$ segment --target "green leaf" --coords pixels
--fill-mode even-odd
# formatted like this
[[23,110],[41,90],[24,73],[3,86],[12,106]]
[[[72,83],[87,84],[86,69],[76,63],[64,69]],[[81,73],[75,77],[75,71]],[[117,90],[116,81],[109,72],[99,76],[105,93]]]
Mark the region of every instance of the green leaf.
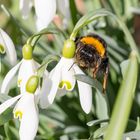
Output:
[[122,74],[123,76],[124,77],[127,70],[128,69],[128,65],[130,60],[129,59],[124,61],[120,64]]
[[80,81],[84,82],[90,85],[96,89],[97,89],[101,94],[103,90],[102,85],[97,79],[94,79],[89,76],[81,74],[77,74],[76,76],[75,74],[76,79]]
[[140,118],[138,116],[137,119],[137,124],[135,130],[136,131],[140,131]]
[[11,97],[5,94],[1,94],[0,92],[0,102],[2,103],[7,100],[11,98]]
[[[115,14],[119,16],[124,13],[124,6],[125,8],[124,4],[124,0],[119,1],[117,0],[112,0],[114,1],[109,0],[109,2],[108,2],[110,6],[110,8],[111,8],[114,13],[115,11]],[[117,9],[116,7],[117,4]]]
[[81,74],[77,74],[76,76],[75,74],[76,79],[80,81],[84,82],[90,85],[96,89],[97,89],[97,93],[95,94],[96,102],[96,114],[99,119],[107,119],[108,117],[109,112],[108,103],[106,95],[102,94],[101,94],[103,90],[102,87],[101,83],[96,79],[94,79],[86,75]]
[[[13,118],[13,108],[11,108],[13,107],[9,108],[3,112],[0,116],[0,126],[3,125],[10,120],[14,119]],[[0,102],[2,102],[2,103],[11,98],[11,97],[5,94],[0,94]]]
[[8,9],[2,4],[1,3],[0,7],[6,14],[9,18],[10,16],[10,18],[20,31],[23,35],[27,37],[27,35],[23,28],[22,27],[19,23],[20,22],[16,20],[14,16],[13,16],[9,10],[10,9]]
[[123,134],[123,140],[126,140],[127,136],[128,137],[132,140],[139,140],[140,138],[140,131],[134,131],[127,133]]
[[87,123],[88,126],[93,126],[97,125],[101,123],[108,122],[110,120],[108,119],[101,119],[97,120],[94,120]]
[[9,140],[18,140],[19,139],[18,136],[18,132],[15,128],[15,126],[12,126],[11,123],[7,122],[9,123],[5,123],[4,128],[6,135],[8,139]]
[[[74,25],[75,25],[78,19],[77,18],[77,13],[78,13],[76,8],[75,1],[74,0],[70,0],[69,3],[70,3],[70,7],[71,17],[73,24]],[[76,15],[75,16],[75,14],[76,14]]]
[[135,51],[132,51],[129,59],[130,59],[128,66],[128,68],[125,73],[124,76],[124,78],[120,87],[118,94],[118,96],[115,103],[113,111],[110,122],[108,129],[105,136],[104,140],[121,140],[122,138],[123,133],[126,127],[128,120],[132,105],[135,91],[137,82],[138,71],[138,67],[137,56]]
[[68,127],[64,129],[64,133],[67,134],[79,132],[81,132],[81,133],[86,131],[86,129],[80,126],[68,126]]
[[105,125],[102,127],[101,127],[94,132],[94,134],[93,138],[97,139],[104,135],[107,129],[108,125],[107,123],[106,125]]
[[58,61],[59,59],[59,57],[57,56],[51,55],[49,55],[45,57],[40,67],[39,67],[37,71],[37,75],[41,78],[43,75],[49,63],[51,63],[53,61]]
[[132,13],[137,14],[139,15],[140,13],[140,8],[135,7],[131,7],[130,10]]
[[0,126],[3,125],[10,120],[14,119],[13,118],[13,114],[12,111],[13,113],[13,108],[8,108],[7,110],[3,112],[0,116]]
[[99,119],[105,119],[109,118],[109,109],[108,102],[106,94],[104,95],[102,95],[101,92],[100,94],[98,90],[95,95],[96,106],[95,109],[96,114]]
[[109,15],[108,14],[108,13],[109,12],[104,9],[97,9],[99,10],[92,11],[88,13],[79,20],[75,26],[72,33],[70,37],[71,39],[75,39],[76,36],[80,29],[87,25],[89,23],[93,21],[98,18],[105,16]]

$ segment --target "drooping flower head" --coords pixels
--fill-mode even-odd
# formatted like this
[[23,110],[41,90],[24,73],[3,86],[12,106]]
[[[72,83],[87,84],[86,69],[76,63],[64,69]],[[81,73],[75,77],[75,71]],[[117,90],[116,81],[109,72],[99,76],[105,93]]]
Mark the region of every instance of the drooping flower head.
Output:
[[[36,75],[37,73],[37,71],[40,66],[40,64],[36,62],[33,58],[33,49],[31,45],[27,44],[25,44],[22,49],[22,51],[23,59],[15,66],[8,72],[3,81],[1,88],[1,93],[4,94],[8,94],[9,92],[11,81],[16,74],[18,70],[18,74],[17,85],[20,89],[21,94],[27,93],[26,92],[26,84],[28,80],[32,75]],[[48,80],[47,76],[48,78],[48,72],[46,69],[43,74],[42,87],[37,91],[41,94],[39,96],[40,100],[39,103],[41,108],[45,108],[49,106],[49,103],[47,98],[47,94],[49,91],[49,86],[46,86],[50,84],[49,78]]]
[[39,66],[39,64],[33,59],[32,50],[33,52],[32,48],[33,47],[29,45],[29,44],[25,44],[27,45],[24,45],[22,51],[23,55],[23,59],[15,66],[8,72],[3,81],[1,88],[1,93],[3,93],[7,94],[9,91],[10,86],[9,86],[13,78],[19,69],[18,76],[18,78],[17,83],[20,88],[22,94],[23,93],[25,92],[25,87],[26,83],[30,76],[35,74],[37,69]]
[[83,82],[76,80],[75,76],[73,75],[78,74],[84,74],[83,72],[75,62],[74,58],[76,47],[74,41],[69,39],[65,41],[64,46],[62,52],[62,57],[59,62],[56,66],[50,73],[49,77],[52,81],[52,85],[48,96],[48,99],[50,103],[53,103],[54,99],[56,95],[56,94],[65,92],[70,91],[72,91],[75,86],[76,82],[77,81],[79,92],[79,96],[81,105],[83,109],[86,113],[89,113],[91,109],[92,103],[92,90],[91,86]]

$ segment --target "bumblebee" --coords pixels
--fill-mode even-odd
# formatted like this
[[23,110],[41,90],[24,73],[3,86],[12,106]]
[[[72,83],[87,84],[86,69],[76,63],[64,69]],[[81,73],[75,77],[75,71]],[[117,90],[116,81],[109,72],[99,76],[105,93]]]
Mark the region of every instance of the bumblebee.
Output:
[[104,75],[103,78],[103,92],[104,94],[106,89],[108,76],[109,70],[109,59],[107,55],[107,45],[105,41],[99,36],[95,34],[89,34],[89,35],[77,38],[75,41],[76,45],[76,49],[75,58],[76,62],[81,68],[86,69],[90,69],[92,73],[93,78],[94,78],[101,73]]

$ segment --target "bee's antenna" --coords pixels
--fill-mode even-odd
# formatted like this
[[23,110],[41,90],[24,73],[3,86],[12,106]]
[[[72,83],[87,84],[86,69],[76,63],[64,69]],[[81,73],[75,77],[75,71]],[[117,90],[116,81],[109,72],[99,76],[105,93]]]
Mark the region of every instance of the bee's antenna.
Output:
[[78,62],[74,62],[70,67],[68,70],[69,71],[74,65],[75,64]]

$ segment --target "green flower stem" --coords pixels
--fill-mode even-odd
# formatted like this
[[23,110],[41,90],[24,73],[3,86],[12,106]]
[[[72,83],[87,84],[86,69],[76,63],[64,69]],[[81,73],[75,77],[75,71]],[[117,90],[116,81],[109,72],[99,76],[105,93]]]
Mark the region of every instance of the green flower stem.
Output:
[[59,58],[57,56],[51,55],[49,55],[45,57],[40,67],[39,67],[37,71],[37,75],[39,78],[39,79],[43,77],[44,72],[46,69],[49,63],[50,63],[54,61],[59,61]]
[[137,82],[138,70],[137,56],[135,51],[132,51],[131,55],[130,56],[129,62],[126,72],[125,70],[124,78],[122,82],[121,86],[118,93],[118,97],[117,97],[115,105],[113,111],[109,126],[108,127],[107,131],[105,135],[104,140],[122,140],[122,137],[123,133],[125,130],[128,120],[132,105],[135,91],[136,86]]
[[[27,40],[27,44],[32,45],[34,47],[39,39],[40,39],[41,36],[47,34],[56,34],[59,33],[54,30],[55,29],[50,29],[46,28],[42,30],[38,33],[33,35]],[[33,42],[34,39],[34,44],[32,44]]]

